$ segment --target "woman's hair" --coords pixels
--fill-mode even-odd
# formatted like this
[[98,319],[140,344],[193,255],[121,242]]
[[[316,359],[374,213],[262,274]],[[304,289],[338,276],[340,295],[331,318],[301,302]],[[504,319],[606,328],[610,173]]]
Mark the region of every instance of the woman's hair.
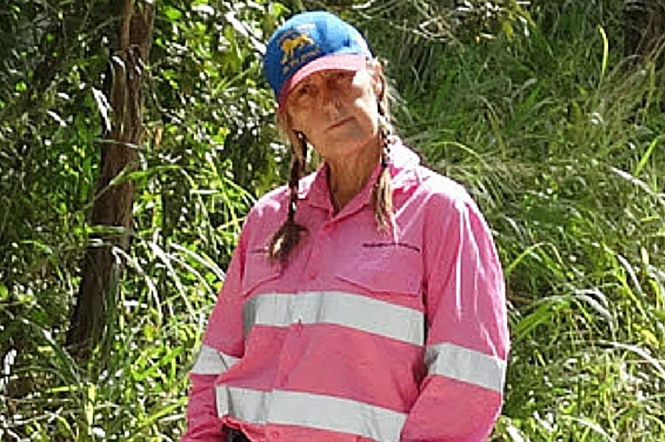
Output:
[[[285,135],[291,147],[291,161],[289,183],[289,202],[287,219],[272,237],[268,249],[269,260],[280,262],[284,267],[287,263],[289,255],[298,243],[306,228],[296,223],[295,216],[297,205],[298,185],[306,166],[308,143],[303,133],[294,131],[289,126],[288,117],[285,112],[279,112],[278,117],[278,125]],[[368,69],[374,78],[378,78],[380,85],[377,101],[379,118],[378,127],[382,147],[381,156],[381,171],[373,189],[371,200],[378,229],[382,231],[394,228],[392,190],[389,167],[390,139],[393,129],[391,121],[389,103],[392,97],[388,84],[380,63],[377,59],[368,61]]]

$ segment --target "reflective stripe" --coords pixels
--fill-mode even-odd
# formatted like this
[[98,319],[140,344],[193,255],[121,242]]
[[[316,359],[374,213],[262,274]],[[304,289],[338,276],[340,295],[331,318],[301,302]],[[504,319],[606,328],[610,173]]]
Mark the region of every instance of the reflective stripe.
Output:
[[448,343],[427,346],[425,354],[425,362],[429,374],[437,374],[499,392],[503,392],[506,367],[506,361],[496,357]]
[[249,423],[264,424],[267,422],[272,396],[269,392],[226,386],[228,385],[219,385],[215,387],[216,395],[216,405],[218,417],[222,417],[228,414],[236,418]]
[[226,371],[239,361],[239,359],[229,355],[227,355],[207,345],[202,345],[196,361],[192,369],[192,374],[215,375],[221,374]]
[[306,292],[295,294],[266,294],[257,296],[249,300],[244,307],[244,322],[245,336],[255,324],[282,327],[297,323],[310,324],[326,323],[344,326],[418,345],[424,345],[424,315],[420,311],[363,296],[340,292]]
[[364,436],[376,441],[395,442],[400,440],[400,434],[407,415],[388,409],[352,400],[329,396],[299,392],[276,390],[271,393],[222,385],[216,388],[217,409],[219,417],[229,414],[237,419],[254,424],[264,424],[268,423],[292,425],[335,431]]

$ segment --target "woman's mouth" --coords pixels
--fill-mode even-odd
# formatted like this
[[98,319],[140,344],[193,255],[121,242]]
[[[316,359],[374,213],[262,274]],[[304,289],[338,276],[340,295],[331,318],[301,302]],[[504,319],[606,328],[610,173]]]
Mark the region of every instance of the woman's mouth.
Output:
[[340,127],[346,124],[352,120],[351,116],[338,121],[329,126],[329,130],[335,129]]

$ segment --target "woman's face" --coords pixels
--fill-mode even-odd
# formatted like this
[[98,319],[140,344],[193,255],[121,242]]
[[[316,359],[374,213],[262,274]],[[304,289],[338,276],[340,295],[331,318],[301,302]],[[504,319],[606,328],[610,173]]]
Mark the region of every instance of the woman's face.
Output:
[[320,71],[307,77],[299,83],[289,95],[285,105],[290,128],[295,131],[302,132],[319,153],[326,159],[341,158],[369,145],[374,144],[378,146],[378,115],[377,96],[382,86],[378,72],[365,69],[356,72],[338,70]]

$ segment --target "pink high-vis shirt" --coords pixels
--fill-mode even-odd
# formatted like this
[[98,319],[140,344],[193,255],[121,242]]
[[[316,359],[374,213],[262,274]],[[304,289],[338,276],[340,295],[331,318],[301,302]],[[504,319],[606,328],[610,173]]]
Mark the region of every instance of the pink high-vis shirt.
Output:
[[270,239],[287,217],[288,191],[284,186],[262,197],[250,212],[205,334],[202,347],[191,373],[191,388],[187,411],[188,427],[182,441],[222,441],[222,426],[240,429],[254,442],[274,441],[295,442],[480,442],[486,440],[501,410],[509,340],[502,270],[488,226],[472,199],[460,185],[419,165],[418,157],[395,138],[391,145],[391,171],[395,212],[395,230],[378,230],[370,200],[373,186],[380,171],[379,165],[365,188],[336,215],[330,202],[326,167],[301,180],[295,221],[307,229],[284,268],[267,260],[266,249]]

